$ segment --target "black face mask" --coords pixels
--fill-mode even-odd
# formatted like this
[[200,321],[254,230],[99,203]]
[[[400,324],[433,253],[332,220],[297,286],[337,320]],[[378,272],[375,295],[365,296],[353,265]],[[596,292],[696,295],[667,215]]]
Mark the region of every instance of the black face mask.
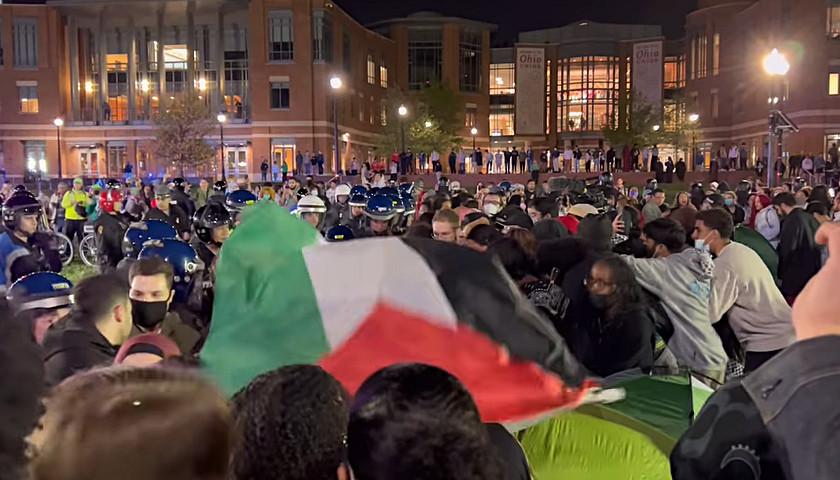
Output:
[[610,296],[591,293],[590,292],[589,297],[590,301],[594,307],[600,310],[604,310],[608,308],[609,304],[608,300]]
[[147,302],[131,300],[132,308],[132,320],[135,326],[144,331],[148,331],[153,329],[163,321],[168,310],[167,301],[151,302]]

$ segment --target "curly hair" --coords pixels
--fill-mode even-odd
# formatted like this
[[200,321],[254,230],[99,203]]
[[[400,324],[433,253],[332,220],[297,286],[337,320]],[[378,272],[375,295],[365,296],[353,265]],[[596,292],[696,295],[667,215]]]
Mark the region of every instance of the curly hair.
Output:
[[501,478],[501,468],[475,404],[465,387],[453,376],[440,368],[421,364],[402,364],[384,368],[375,373],[362,384],[352,405],[348,430],[348,458],[356,480],[410,479],[415,480],[492,480]]
[[280,368],[258,376],[233,397],[233,407],[236,426],[241,435],[241,442],[233,456],[231,478],[238,480],[334,480],[338,468],[345,458],[348,415],[348,396],[337,380],[318,366],[310,365],[293,365]]

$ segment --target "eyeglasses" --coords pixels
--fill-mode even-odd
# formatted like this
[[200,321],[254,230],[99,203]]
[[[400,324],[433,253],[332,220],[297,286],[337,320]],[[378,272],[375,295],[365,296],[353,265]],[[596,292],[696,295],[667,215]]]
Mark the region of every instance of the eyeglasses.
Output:
[[592,289],[599,289],[612,287],[615,284],[599,279],[594,279],[590,277],[586,277],[583,282],[585,287]]

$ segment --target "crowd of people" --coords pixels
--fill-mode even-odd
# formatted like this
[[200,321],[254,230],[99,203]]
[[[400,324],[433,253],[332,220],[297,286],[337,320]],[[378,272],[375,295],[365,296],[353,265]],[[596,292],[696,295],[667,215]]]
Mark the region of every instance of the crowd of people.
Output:
[[[362,242],[364,238],[401,236],[453,244],[491,257],[551,324],[593,379],[629,372],[688,369],[696,379],[719,391],[670,454],[674,479],[744,478],[829,479],[840,472],[840,464],[827,452],[834,432],[838,321],[831,289],[840,278],[840,257],[827,255],[840,250],[840,199],[830,187],[797,181],[769,189],[757,182],[695,184],[669,200],[654,177],[638,188],[627,185],[607,172],[589,184],[559,177],[540,183],[483,182],[471,189],[441,176],[434,186],[391,180],[379,173],[360,186],[305,177],[258,185],[201,180],[195,188],[181,177],[156,185],[109,183],[86,192],[81,178],[44,201],[20,186],[5,193],[0,253],[6,302],[0,308],[0,357],[3,361],[0,478],[41,480],[100,479],[487,479],[530,478],[528,460],[512,435],[501,425],[483,423],[471,393],[452,375],[431,365],[403,364],[385,367],[368,378],[352,398],[330,374],[314,365],[278,365],[227,400],[201,373],[201,349],[211,329],[217,257],[253,204],[273,201],[322,234],[326,242]],[[75,237],[86,221],[94,224],[99,272],[76,283],[61,275],[50,227]],[[533,166],[533,153],[511,151],[492,158],[507,173]]]

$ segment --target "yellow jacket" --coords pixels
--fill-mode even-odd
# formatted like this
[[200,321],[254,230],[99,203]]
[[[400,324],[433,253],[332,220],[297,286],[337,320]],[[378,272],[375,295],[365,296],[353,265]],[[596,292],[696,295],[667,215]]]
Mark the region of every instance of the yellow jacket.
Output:
[[66,220],[84,220],[87,219],[76,212],[75,206],[81,202],[83,206],[87,206],[89,202],[89,199],[87,195],[84,191],[79,191],[71,190],[66,192],[62,200],[61,205],[65,210],[65,216]]

